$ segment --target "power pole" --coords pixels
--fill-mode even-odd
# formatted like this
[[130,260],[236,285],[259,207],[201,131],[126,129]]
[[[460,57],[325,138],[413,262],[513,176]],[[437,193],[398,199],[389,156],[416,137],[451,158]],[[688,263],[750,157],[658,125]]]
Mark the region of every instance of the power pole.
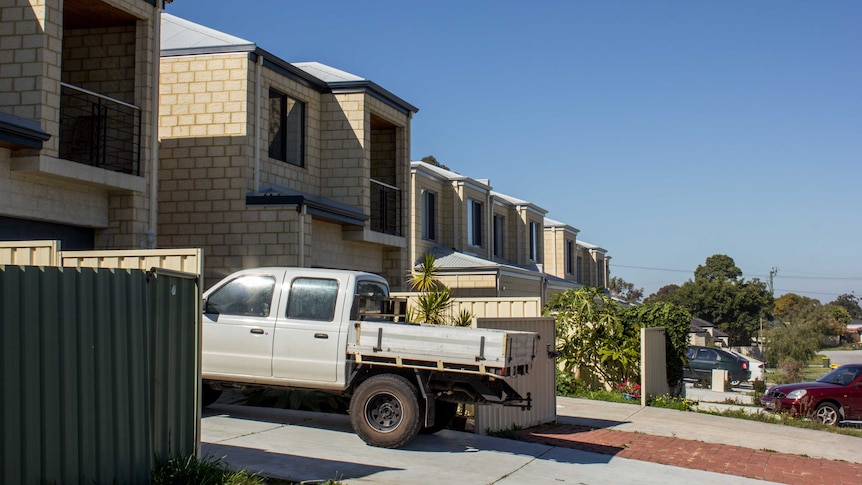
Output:
[[773,266],[770,270],[769,277],[769,289],[770,293],[774,298],[774,277],[778,272],[777,268]]

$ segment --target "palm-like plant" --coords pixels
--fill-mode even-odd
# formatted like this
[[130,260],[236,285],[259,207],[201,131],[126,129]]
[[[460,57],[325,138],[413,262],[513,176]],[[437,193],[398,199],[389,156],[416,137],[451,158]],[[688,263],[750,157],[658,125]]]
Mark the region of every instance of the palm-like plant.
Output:
[[[451,290],[436,279],[439,268],[436,264],[436,260],[433,254],[426,253],[418,269],[413,272],[408,281],[412,288],[420,293],[416,301],[416,307],[408,309],[408,320],[421,323],[438,324],[446,324],[448,311],[453,301]],[[457,317],[452,320],[451,325],[466,326],[472,323],[473,315],[465,310]]]
[[423,260],[418,269],[413,272],[408,280],[409,283],[414,290],[420,292],[428,292],[436,290],[440,285],[436,278],[439,268],[436,264],[436,257],[431,253],[427,253],[423,256]]

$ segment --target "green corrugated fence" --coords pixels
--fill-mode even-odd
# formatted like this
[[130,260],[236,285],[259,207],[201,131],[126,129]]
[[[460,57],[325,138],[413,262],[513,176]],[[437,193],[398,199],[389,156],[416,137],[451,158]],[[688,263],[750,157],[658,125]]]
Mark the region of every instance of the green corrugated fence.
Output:
[[199,415],[196,404],[199,372],[199,295],[196,275],[160,270],[155,271],[19,266],[0,266],[0,438],[0,483],[148,483],[153,465],[169,457],[196,454],[199,443]]

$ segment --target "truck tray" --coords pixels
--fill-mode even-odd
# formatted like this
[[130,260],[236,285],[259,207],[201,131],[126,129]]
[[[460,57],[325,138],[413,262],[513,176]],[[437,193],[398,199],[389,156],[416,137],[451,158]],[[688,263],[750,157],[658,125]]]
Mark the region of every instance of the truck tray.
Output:
[[358,363],[469,373],[504,377],[526,374],[535,357],[538,335],[531,332],[468,328],[438,325],[399,323],[380,321],[356,321],[349,333],[347,353]]

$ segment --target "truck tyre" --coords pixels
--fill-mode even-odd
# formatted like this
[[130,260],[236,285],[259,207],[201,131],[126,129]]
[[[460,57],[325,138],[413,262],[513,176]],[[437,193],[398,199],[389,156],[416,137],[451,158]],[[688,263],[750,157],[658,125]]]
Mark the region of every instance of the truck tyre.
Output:
[[382,374],[371,377],[360,384],[351,399],[349,412],[352,427],[359,437],[369,445],[386,448],[397,448],[412,440],[418,433],[420,426],[420,409],[417,389],[406,378],[393,374]]
[[204,383],[202,386],[202,394],[201,399],[202,407],[205,408],[214,403],[221,395],[223,391],[220,389],[216,389],[209,385]]
[[456,415],[458,405],[455,403],[437,400],[435,403],[435,416],[434,425],[426,427],[422,427],[419,432],[421,434],[433,434],[447,427]]

